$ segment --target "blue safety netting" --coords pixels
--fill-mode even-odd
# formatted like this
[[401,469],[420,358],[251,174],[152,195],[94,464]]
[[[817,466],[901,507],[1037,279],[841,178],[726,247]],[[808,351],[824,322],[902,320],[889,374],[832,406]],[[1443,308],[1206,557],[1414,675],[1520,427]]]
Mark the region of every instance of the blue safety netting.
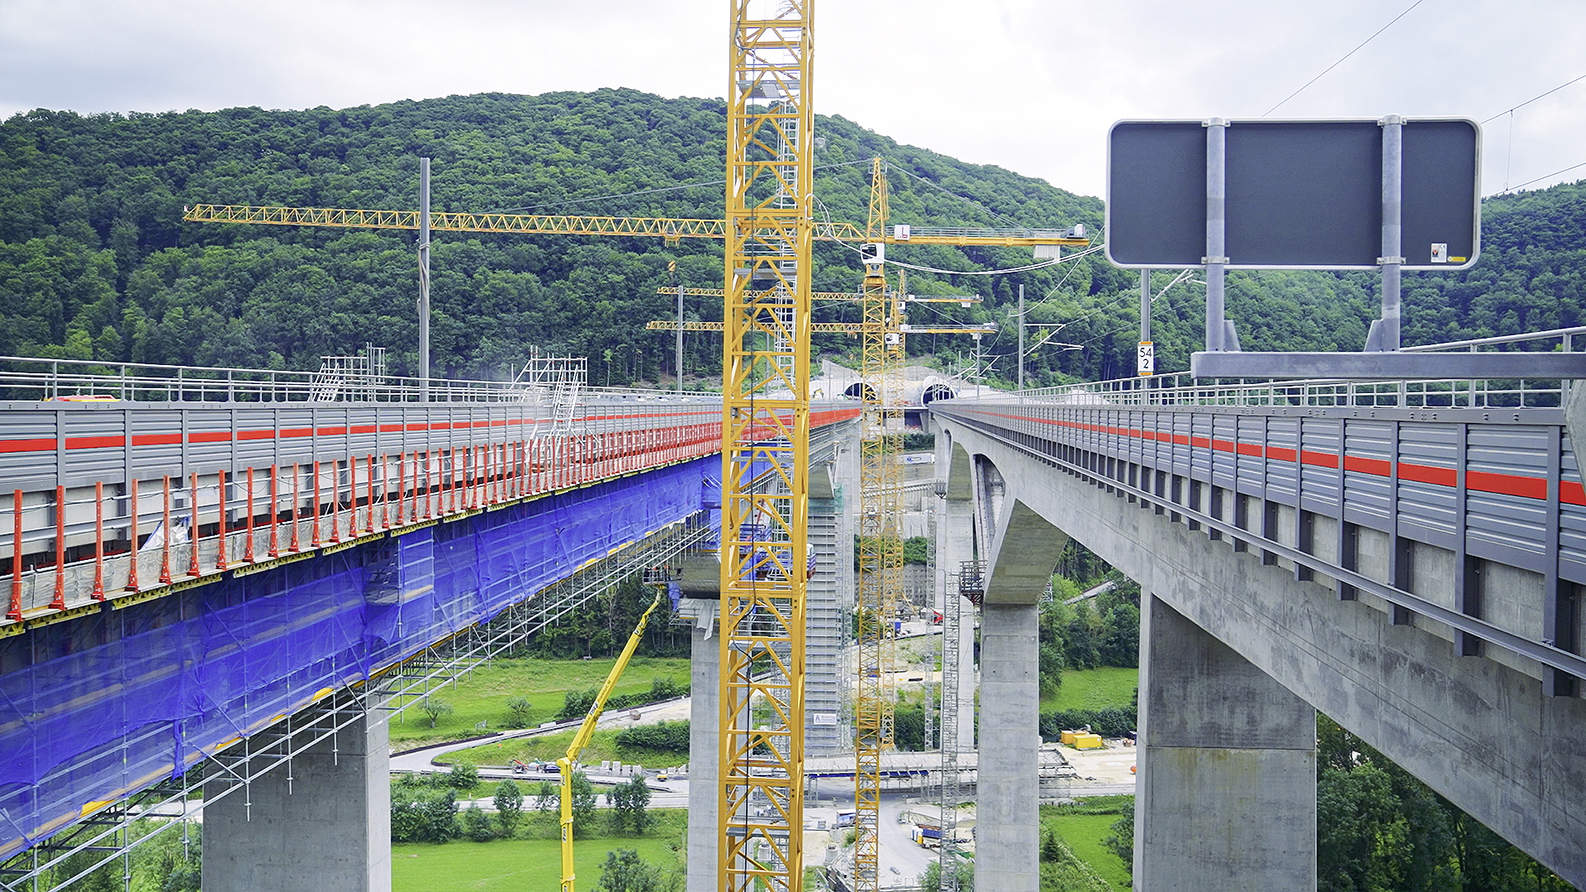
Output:
[[719,458],[705,458],[422,528],[348,549],[192,588],[156,600],[39,628],[0,641],[0,859],[23,850],[109,803],[163,779],[176,777],[211,752],[302,708],[323,694],[363,679],[469,626],[489,619],[589,562],[704,508],[719,506]]

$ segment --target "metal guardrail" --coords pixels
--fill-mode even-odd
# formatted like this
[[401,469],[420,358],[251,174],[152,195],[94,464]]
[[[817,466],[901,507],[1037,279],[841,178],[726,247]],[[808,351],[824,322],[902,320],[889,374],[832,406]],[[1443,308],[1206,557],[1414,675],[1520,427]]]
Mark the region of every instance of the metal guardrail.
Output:
[[[398,376],[371,376],[365,379],[343,381],[338,390],[357,394],[358,399],[327,398],[321,372],[163,365],[9,356],[0,356],[0,400],[44,401],[97,401],[90,398],[118,401],[292,403],[329,402],[533,402],[540,396],[535,388],[509,381],[426,379]],[[628,388],[584,387],[584,399],[603,397],[720,400],[719,394]]]
[[[1186,371],[1150,377],[1137,377],[1016,392],[982,391],[957,397],[964,401],[1017,399],[1076,405],[1159,406],[1331,407],[1410,408],[1556,408],[1563,404],[1564,382],[1557,379],[1457,379],[1401,381],[1353,381],[1331,380],[1249,382],[1196,379]],[[1520,344],[1528,345],[1526,352],[1575,351],[1586,342],[1586,326],[1515,335],[1492,337],[1405,348],[1400,352],[1504,352],[1490,349]]]

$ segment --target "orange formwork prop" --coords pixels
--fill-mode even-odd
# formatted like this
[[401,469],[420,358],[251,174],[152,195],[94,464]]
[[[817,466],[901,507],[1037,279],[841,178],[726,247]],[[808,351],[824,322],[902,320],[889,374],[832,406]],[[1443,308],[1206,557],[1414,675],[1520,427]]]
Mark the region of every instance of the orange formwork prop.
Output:
[[105,600],[104,583],[104,566],[103,561],[104,551],[103,508],[103,481],[96,481],[95,486],[95,575],[93,588],[91,594],[92,600],[101,601]]
[[11,621],[20,621],[22,617],[21,607],[22,581],[21,576],[23,527],[22,514],[23,492],[20,488],[14,491],[14,547],[12,561],[12,584],[11,597],[6,618]]
[[139,588],[138,569],[139,535],[138,520],[139,514],[138,481],[134,479],[129,481],[130,519],[130,556],[128,578],[124,591],[136,592]]

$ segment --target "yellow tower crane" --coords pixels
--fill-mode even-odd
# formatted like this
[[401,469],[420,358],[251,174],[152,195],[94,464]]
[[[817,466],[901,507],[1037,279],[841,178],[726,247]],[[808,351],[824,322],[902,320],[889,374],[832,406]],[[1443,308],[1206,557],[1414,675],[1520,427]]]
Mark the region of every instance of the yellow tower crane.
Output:
[[722,892],[800,892],[802,881],[806,565],[809,471],[809,426],[814,118],[811,102],[813,0],[732,0],[726,184],[727,233],[724,307],[720,665],[721,676],[718,823],[718,889]]
[[889,293],[884,275],[885,248],[879,240],[885,232],[888,194],[884,168],[880,158],[873,160],[866,244],[861,248],[866,270],[862,282],[861,364],[863,409],[860,459],[859,539],[856,595],[858,674],[855,701],[855,845],[853,865],[853,892],[876,892],[879,888],[879,809],[882,754],[893,747],[894,739],[889,628],[894,618],[902,568],[902,541],[899,533],[901,489],[897,462],[901,437],[903,348],[899,305],[894,292]]

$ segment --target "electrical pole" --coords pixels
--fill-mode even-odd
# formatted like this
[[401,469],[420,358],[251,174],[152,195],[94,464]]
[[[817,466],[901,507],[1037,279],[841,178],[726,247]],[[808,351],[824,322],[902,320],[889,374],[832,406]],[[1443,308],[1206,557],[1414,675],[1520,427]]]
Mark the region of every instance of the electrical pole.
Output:
[[1018,287],[1018,356],[1017,389],[1022,392],[1024,388],[1025,328],[1025,307],[1024,286],[1022,282]]
[[418,242],[420,287],[418,303],[418,355],[421,401],[427,402],[429,398],[430,354],[430,158],[424,156],[420,161],[420,225]]

